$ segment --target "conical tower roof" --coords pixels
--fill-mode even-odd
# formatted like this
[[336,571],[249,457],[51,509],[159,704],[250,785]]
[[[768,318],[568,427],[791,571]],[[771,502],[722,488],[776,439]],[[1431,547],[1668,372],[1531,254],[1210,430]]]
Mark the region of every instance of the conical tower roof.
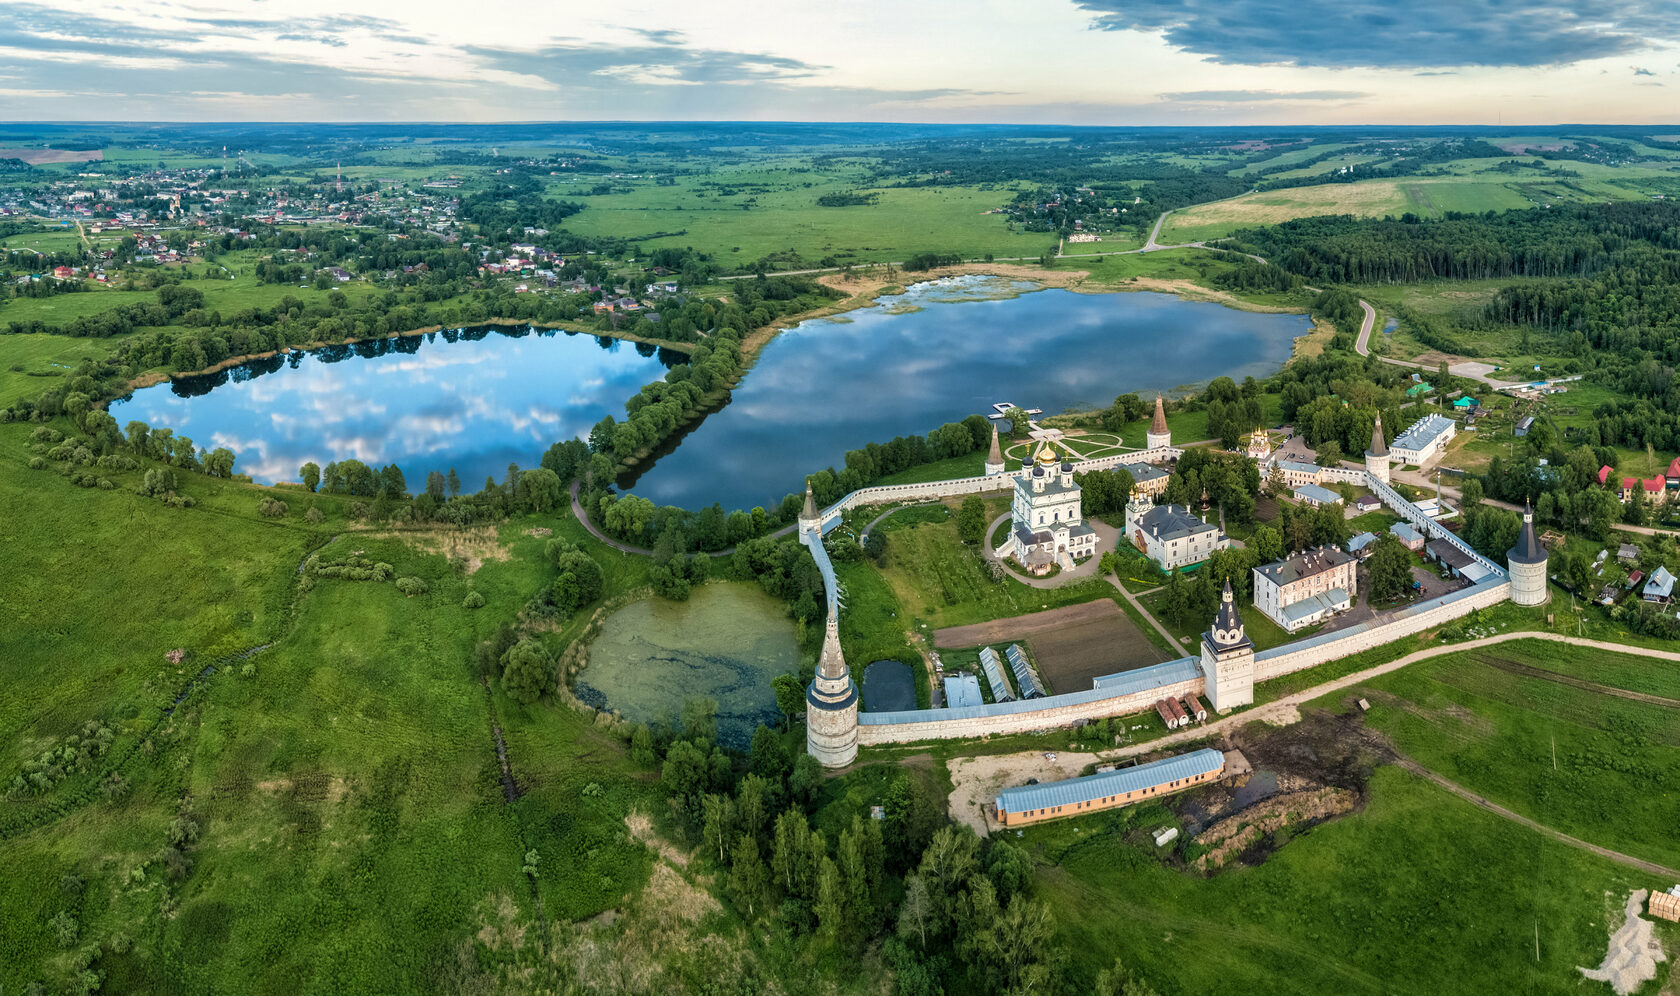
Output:
[[1371,445],[1367,451],[1367,455],[1374,457],[1385,457],[1390,454],[1383,433],[1379,413],[1375,420]]
[[1515,546],[1508,551],[1507,558],[1509,564],[1534,564],[1547,562],[1548,556],[1547,552],[1537,539],[1533,526],[1531,510],[1525,501],[1522,530]]
[[1233,587],[1227,578],[1222,592],[1220,605],[1211,630],[1207,635],[1210,643],[1215,650],[1221,651],[1239,648],[1250,643],[1235,602]]
[[1154,434],[1164,434],[1168,432],[1168,428],[1164,413],[1164,403],[1162,395],[1158,391],[1150,432]]
[[837,613],[830,611],[825,627],[825,633],[817,668],[820,677],[832,680],[847,678],[850,674],[843,657],[838,636]]
[[986,462],[989,465],[1002,465],[1003,459],[999,443],[999,432],[995,422],[992,427],[990,446]]
[[819,518],[813,492],[810,484],[808,480],[801,518],[807,520],[814,520]]

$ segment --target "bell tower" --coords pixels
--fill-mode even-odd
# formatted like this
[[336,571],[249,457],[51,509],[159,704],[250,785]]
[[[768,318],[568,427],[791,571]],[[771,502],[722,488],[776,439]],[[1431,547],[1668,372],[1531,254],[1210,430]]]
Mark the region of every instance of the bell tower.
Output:
[[1232,586],[1227,579],[1222,593],[1220,606],[1211,629],[1201,636],[1201,666],[1206,679],[1206,691],[1214,710],[1221,713],[1253,703],[1255,649],[1247,635],[1235,603]]

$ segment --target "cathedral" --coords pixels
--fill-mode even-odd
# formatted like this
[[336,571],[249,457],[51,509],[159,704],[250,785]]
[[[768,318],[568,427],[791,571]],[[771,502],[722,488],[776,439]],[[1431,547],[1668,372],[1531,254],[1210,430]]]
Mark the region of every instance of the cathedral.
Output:
[[1016,478],[1011,509],[1012,527],[1010,537],[998,552],[999,557],[1013,556],[1033,574],[1046,574],[1054,564],[1071,570],[1074,559],[1094,555],[1097,551],[1097,536],[1093,529],[1083,522],[1081,489],[1074,479],[1072,461],[1059,458],[1051,443],[1044,441],[1034,456],[1023,459],[1022,470]]

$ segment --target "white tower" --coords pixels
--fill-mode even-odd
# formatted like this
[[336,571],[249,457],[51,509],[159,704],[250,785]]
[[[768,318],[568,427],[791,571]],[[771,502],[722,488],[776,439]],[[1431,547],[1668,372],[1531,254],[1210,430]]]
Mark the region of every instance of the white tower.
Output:
[[1211,629],[1201,636],[1201,668],[1205,676],[1207,695],[1215,712],[1224,713],[1233,708],[1253,704],[1255,648],[1246,633],[1235,604],[1231,585],[1228,579],[1223,590],[1221,604]]
[[817,665],[815,679],[807,689],[807,752],[826,767],[843,767],[855,761],[858,744],[858,695],[839,645],[837,612],[831,610],[825,628],[824,641]]
[[995,422],[992,426],[991,440],[989,452],[984,465],[984,474],[989,477],[1003,473],[1005,466],[999,443],[999,434]]
[[1164,403],[1162,395],[1158,392],[1153,418],[1150,428],[1146,434],[1146,449],[1154,449],[1171,446],[1170,432],[1164,414]]
[[1375,421],[1371,445],[1365,453],[1365,465],[1367,472],[1372,478],[1385,484],[1390,482],[1390,456],[1383,432],[1379,413]]
[[1532,606],[1544,604],[1550,596],[1547,580],[1547,551],[1539,543],[1534,533],[1531,509],[1525,504],[1522,529],[1516,545],[1507,552],[1507,567],[1510,579],[1512,601],[1517,605]]

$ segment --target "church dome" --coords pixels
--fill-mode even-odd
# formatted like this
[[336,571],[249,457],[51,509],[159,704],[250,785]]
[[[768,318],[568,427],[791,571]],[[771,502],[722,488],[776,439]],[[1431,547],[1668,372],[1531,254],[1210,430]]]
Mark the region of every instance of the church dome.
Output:
[[1037,462],[1045,466],[1052,466],[1059,462],[1058,456],[1047,440],[1042,444],[1035,457]]

